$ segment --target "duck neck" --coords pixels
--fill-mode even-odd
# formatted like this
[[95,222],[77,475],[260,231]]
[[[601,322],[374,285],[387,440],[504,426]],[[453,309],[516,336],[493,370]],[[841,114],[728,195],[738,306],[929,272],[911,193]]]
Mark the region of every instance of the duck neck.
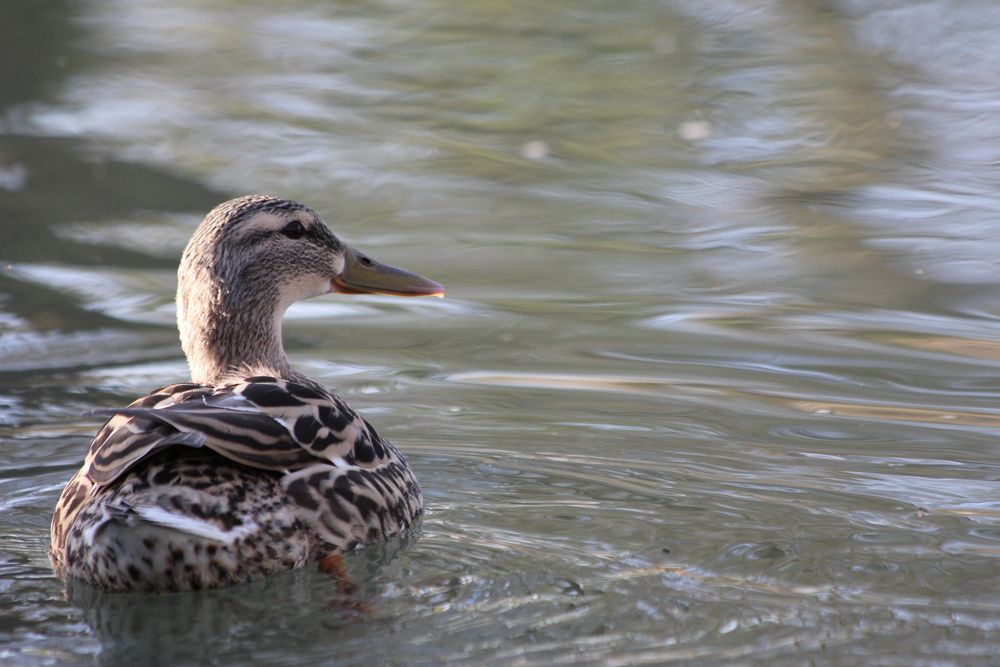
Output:
[[[193,381],[204,384],[217,384],[226,380],[255,375],[265,375],[294,380],[299,375],[292,368],[283,347],[281,325],[285,307],[281,302],[276,286],[270,284],[250,294],[227,287],[226,282],[193,279],[186,281],[182,278],[179,284],[177,299],[178,327],[183,350],[187,358]],[[234,281],[236,285],[248,281]]]

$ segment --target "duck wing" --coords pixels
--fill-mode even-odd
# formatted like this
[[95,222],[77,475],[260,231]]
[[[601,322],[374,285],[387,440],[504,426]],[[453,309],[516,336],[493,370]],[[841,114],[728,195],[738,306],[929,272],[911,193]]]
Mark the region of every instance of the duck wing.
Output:
[[[204,439],[194,435],[181,433],[167,424],[148,417],[120,415],[111,410],[99,414],[111,414],[91,443],[83,468],[84,476],[97,485],[111,483],[135,463],[170,445],[184,444],[197,448],[204,444]],[[160,388],[136,400],[128,406],[127,410],[159,410],[176,403],[196,400],[212,391],[211,387],[193,383],[179,383]],[[85,414],[98,414],[97,410]]]
[[239,464],[281,473],[280,485],[294,502],[294,511],[329,544],[346,552],[358,545],[380,540],[407,527],[423,507],[419,485],[401,453],[340,399],[315,385],[266,377],[257,377],[215,388],[198,385],[176,385],[139,400],[128,407],[96,410],[90,414],[112,415],[93,442],[85,465],[77,477],[81,495],[112,482],[138,462],[169,445],[204,446]]
[[191,384],[172,385],[136,401],[128,407],[93,410],[89,414],[112,415],[92,442],[85,467],[87,476],[98,485],[111,483],[137,462],[170,445],[204,446],[235,462],[255,468],[288,472],[319,463],[350,466],[375,467],[388,460],[394,450],[382,440],[368,424],[342,401],[324,390],[301,383],[267,377],[255,377],[217,388]]

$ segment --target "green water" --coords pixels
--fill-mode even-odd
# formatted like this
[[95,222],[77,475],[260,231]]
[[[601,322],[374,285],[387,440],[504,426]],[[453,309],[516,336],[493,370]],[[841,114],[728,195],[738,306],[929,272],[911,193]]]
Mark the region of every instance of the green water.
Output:
[[[996,96],[1000,9],[995,3],[728,0],[723,2],[472,1],[200,2],[11,0],[0,8],[0,641],[3,664],[434,665],[993,665],[1000,650],[1000,323],[1000,126]],[[122,403],[186,374],[173,323],[174,270],[181,250],[201,216],[218,201],[249,192],[272,192],[307,202],[344,238],[379,259],[439,280],[449,291],[445,301],[331,296],[292,307],[285,345],[303,371],[338,391],[407,454],[423,485],[429,510],[414,533],[346,559],[368,615],[330,608],[331,583],[312,568],[217,592],[163,596],[109,595],[54,579],[46,557],[50,511],[98,425],[83,410]]]

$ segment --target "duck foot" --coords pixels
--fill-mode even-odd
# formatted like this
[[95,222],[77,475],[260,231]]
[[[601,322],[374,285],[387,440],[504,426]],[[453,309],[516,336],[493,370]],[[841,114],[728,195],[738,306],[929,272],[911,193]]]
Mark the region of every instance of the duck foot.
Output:
[[332,554],[319,560],[319,570],[334,579],[337,595],[328,600],[324,606],[325,610],[337,610],[364,617],[371,616],[374,610],[373,606],[362,600],[356,599],[358,588],[350,578],[346,570],[341,554]]

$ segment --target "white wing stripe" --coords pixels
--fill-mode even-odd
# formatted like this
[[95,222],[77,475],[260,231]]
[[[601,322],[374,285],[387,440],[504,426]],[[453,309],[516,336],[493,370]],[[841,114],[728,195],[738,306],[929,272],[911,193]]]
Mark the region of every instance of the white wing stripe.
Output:
[[255,533],[256,525],[245,525],[237,526],[227,531],[212,523],[189,516],[172,513],[158,506],[132,506],[131,510],[144,520],[154,524],[220,543],[231,545],[237,540]]

